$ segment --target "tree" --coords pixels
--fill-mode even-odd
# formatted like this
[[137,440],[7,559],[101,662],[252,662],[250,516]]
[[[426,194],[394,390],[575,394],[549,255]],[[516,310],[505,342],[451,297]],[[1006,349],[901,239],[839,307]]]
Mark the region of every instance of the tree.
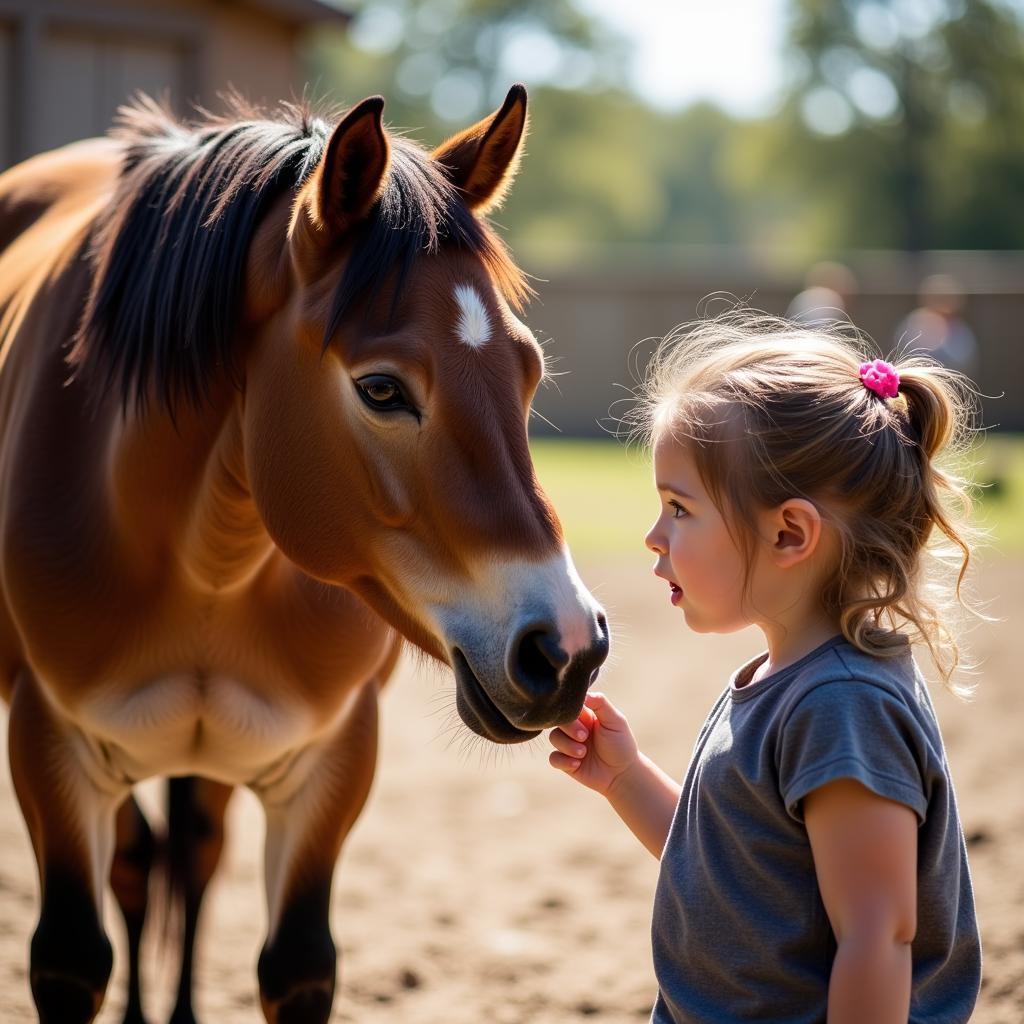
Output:
[[388,94],[393,113],[401,119],[411,115],[421,124],[427,106],[442,129],[471,122],[501,102],[511,82],[520,80],[531,86],[555,84],[563,88],[602,88],[618,80],[625,43],[584,14],[569,0],[362,0],[349,31],[320,34],[309,56],[321,88],[342,89],[350,100],[359,92],[381,90]]
[[[803,134],[802,146],[816,183],[831,183],[854,236],[874,222],[864,205],[883,213],[895,229],[887,241],[912,251],[969,241],[961,204],[990,209],[983,196],[959,195],[950,187],[955,180],[968,183],[980,161],[997,193],[1017,191],[1024,176],[1024,154],[1019,131],[1024,105],[1020,85],[1024,78],[1024,35],[1018,14],[994,0],[937,0],[916,4],[900,0],[793,0],[791,42],[801,72],[795,78],[786,112],[793,135]],[[999,242],[1022,245],[1021,218],[1011,214],[1012,229]]]
[[736,119],[707,104],[671,114],[645,106],[620,80],[623,46],[579,13],[572,0],[366,0],[350,33],[322,33],[308,54],[317,92],[350,104],[376,91],[388,96],[387,121],[432,145],[497,105],[513,79],[530,85],[532,130],[522,174],[497,219],[520,254],[540,253],[540,265],[585,259],[606,243],[759,247],[793,263],[853,249],[1024,248],[1024,205],[1019,201],[1024,172],[1024,33],[1017,14],[998,0],[790,0],[791,83],[784,103],[774,115],[754,121]]

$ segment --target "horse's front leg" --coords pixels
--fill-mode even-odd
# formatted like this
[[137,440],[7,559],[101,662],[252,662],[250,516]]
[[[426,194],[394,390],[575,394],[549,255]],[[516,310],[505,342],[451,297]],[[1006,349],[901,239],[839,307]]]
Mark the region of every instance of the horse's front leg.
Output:
[[32,840],[40,877],[41,911],[30,949],[30,984],[41,1024],[86,1024],[94,1019],[102,1003],[112,966],[112,949],[102,924],[102,900],[114,850],[116,809],[129,788],[108,778],[79,733],[56,713],[41,692],[36,679],[22,671],[15,685],[9,716],[9,756],[14,787]]
[[349,713],[332,738],[299,756],[280,777],[254,787],[264,806],[267,822],[265,873],[268,907],[268,935],[259,959],[258,972],[262,1010],[269,1024],[324,1024],[329,1020],[335,987],[336,953],[329,926],[329,911],[332,874],[342,843],[366,801],[374,773],[377,743],[377,685],[368,683],[356,697]]

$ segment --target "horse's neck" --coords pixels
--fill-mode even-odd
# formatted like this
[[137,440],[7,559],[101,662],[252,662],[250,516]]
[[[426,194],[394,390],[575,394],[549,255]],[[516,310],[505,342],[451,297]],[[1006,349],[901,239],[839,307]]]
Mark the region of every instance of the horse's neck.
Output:
[[160,412],[122,423],[113,442],[110,465],[114,513],[122,532],[144,561],[166,566],[168,554],[190,585],[205,591],[223,593],[249,583],[275,550],[259,515],[249,490],[245,465],[240,403],[233,393],[227,400],[197,414],[180,415],[177,428]]
[[221,592],[242,586],[251,580],[272,554],[274,548],[253,501],[246,474],[240,412],[236,403],[233,414],[227,419],[207,462],[179,553],[181,563],[195,584]]

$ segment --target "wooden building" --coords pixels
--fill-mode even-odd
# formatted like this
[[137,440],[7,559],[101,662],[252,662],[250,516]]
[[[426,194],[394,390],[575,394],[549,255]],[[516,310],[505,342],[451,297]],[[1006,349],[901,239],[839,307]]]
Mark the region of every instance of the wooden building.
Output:
[[117,107],[138,88],[157,96],[167,93],[178,110],[186,111],[192,99],[216,109],[218,93],[232,85],[250,99],[278,100],[300,95],[306,80],[299,53],[302,35],[314,24],[348,19],[348,15],[326,0],[0,0],[0,169],[36,153],[77,139],[104,133]]

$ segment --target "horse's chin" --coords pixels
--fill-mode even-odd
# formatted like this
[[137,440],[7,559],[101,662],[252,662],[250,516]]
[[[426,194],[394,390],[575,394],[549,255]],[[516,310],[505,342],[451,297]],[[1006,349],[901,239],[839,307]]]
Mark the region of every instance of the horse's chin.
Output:
[[502,744],[511,744],[525,742],[539,735],[539,731],[521,729],[510,721],[489,696],[460,650],[455,648],[451,657],[456,678],[456,706],[461,719],[471,731],[492,742]]

